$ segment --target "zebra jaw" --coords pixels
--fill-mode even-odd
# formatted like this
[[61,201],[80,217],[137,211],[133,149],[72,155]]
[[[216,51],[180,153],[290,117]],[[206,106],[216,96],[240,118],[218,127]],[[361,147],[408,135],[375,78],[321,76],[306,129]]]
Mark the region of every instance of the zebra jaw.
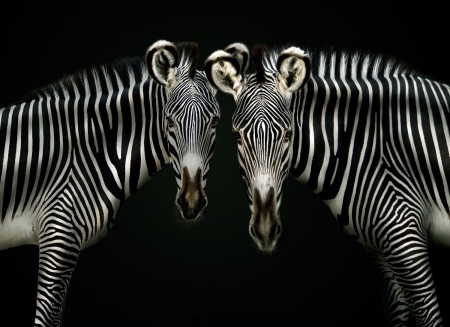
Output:
[[264,199],[262,199],[260,191],[256,188],[254,189],[253,200],[253,213],[250,221],[249,230],[250,235],[260,250],[266,252],[271,252],[275,249],[278,239],[280,238],[282,229],[280,220],[276,210],[276,197],[274,188],[270,187],[269,191]]
[[178,193],[176,200],[176,204],[179,210],[182,219],[189,220],[196,220],[201,214],[206,207],[208,203],[207,197],[205,192],[202,186],[202,180],[203,178],[201,169],[197,167],[197,171],[192,179],[191,176],[190,171],[187,166],[184,166],[182,176],[182,185]]

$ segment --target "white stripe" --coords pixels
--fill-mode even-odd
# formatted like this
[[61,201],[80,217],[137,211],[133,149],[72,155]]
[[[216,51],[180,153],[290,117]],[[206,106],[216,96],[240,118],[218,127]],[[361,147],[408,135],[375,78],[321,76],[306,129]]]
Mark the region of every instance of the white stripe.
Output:
[[[445,200],[450,199],[448,187],[448,182],[446,181],[446,177],[442,163],[443,161],[439,147],[436,132],[433,114],[432,109],[430,103],[429,97],[426,91],[423,79],[419,77],[418,78],[422,85],[422,89],[425,95],[428,111],[428,115],[430,122],[430,130],[431,130],[435,153],[437,158],[437,162],[439,169],[440,174],[439,178],[442,179],[442,183],[444,187],[445,196]],[[444,132],[447,145],[449,145],[450,139],[448,131],[448,127],[446,123],[446,118],[443,114],[443,111],[436,94],[435,90],[429,81],[428,82],[431,88],[438,104],[439,110],[441,117],[442,128]],[[436,187],[436,183],[433,182],[432,185],[438,201],[439,208],[444,208],[442,200]],[[429,156],[425,156],[427,161],[427,165],[430,165],[429,170],[430,176],[432,176],[432,181],[434,181],[436,177],[433,174],[429,160]],[[447,153],[448,158],[449,153]]]
[[116,107],[118,116],[117,137],[117,154],[119,159],[121,159],[122,155],[122,148],[123,126],[123,117],[120,102],[122,95],[123,89],[123,85],[121,80],[116,71],[114,71],[117,80],[119,91],[118,89],[118,93],[116,101]]
[[[127,150],[125,161],[125,172],[128,177],[128,181],[125,181],[124,186],[124,192],[126,197],[131,196],[130,190],[131,184],[130,186],[130,181],[131,159],[132,149],[135,136],[136,124],[135,112],[133,96],[133,87],[129,87],[128,93],[129,107],[131,119],[131,132],[130,139]],[[130,76],[129,77],[130,81],[130,85],[135,85],[135,78],[133,72],[129,71]]]
[[325,90],[325,98],[324,103],[322,108],[321,121],[321,130],[323,137],[325,150],[323,155],[322,164],[318,177],[318,185],[316,190],[312,190],[317,194],[320,193],[323,189],[326,172],[327,172],[330,160],[330,143],[326,131],[327,107],[329,102],[330,90],[329,86],[326,80],[323,79]]
[[108,95],[106,103],[106,108],[108,116],[109,126],[110,129],[112,129],[112,116],[110,104],[113,93],[113,88],[112,83],[110,77],[107,73],[105,67],[102,67],[102,72],[103,72],[107,87],[107,93]]
[[16,144],[16,148],[14,168],[12,174],[11,191],[10,208],[13,209],[16,202],[16,196],[22,196],[16,193],[17,187],[17,182],[19,166],[21,159],[20,155],[22,144],[21,139],[22,125],[23,111],[25,104],[23,102],[19,108],[18,119],[16,123],[17,125],[17,135],[15,136]]
[[[3,158],[2,170],[3,170],[0,181],[0,190],[4,190],[5,188],[5,182],[7,170],[7,166],[9,155],[9,151],[11,136],[10,129],[11,131],[11,119],[13,111],[14,107],[16,106],[11,106],[9,109],[9,114],[7,120],[7,130],[5,142],[5,152]],[[1,202],[0,200],[0,209],[3,210],[3,198]],[[3,109],[2,112],[2,116],[4,112],[4,110]],[[2,211],[0,211],[1,215]]]

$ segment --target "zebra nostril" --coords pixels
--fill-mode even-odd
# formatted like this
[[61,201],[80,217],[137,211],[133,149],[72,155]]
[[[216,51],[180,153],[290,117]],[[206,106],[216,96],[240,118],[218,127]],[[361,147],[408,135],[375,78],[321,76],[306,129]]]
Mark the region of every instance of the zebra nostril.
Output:
[[282,227],[281,229],[281,224],[278,224],[273,226],[270,232],[270,236],[269,236],[271,240],[273,240],[279,237],[281,233]]
[[252,226],[249,227],[249,231],[250,235],[254,238],[257,238],[256,231],[254,227]]
[[180,196],[177,196],[176,201],[177,204],[181,209],[183,201],[182,200]]
[[201,209],[203,209],[208,205],[208,201],[206,196],[205,196],[201,198],[200,201],[200,205]]
[[275,237],[279,236],[281,234],[282,230],[281,224],[278,224],[276,228],[275,235]]

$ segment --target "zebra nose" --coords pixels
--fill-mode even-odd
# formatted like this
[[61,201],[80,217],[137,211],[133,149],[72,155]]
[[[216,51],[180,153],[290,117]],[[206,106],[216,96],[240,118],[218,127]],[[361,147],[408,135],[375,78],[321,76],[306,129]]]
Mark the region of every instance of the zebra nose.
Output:
[[250,226],[249,230],[250,234],[253,238],[258,238],[257,233],[256,235],[256,231],[254,227],[255,226]]
[[264,252],[272,252],[275,248],[282,231],[281,223],[276,223],[272,224],[268,223],[263,223],[261,224],[250,225],[249,229],[249,233],[252,238],[260,250]]
[[208,204],[207,196],[201,193],[197,197],[189,196],[185,194],[178,195],[176,199],[176,203],[179,209],[182,219],[191,220],[197,219],[201,212],[205,209]]
[[274,229],[273,227],[271,233],[271,238],[274,239],[280,236],[282,231],[282,229],[281,224],[277,224]]
[[177,206],[181,209],[183,206],[183,202],[184,202],[180,196],[177,196],[176,201]]
[[[282,228],[281,224],[274,224],[270,229],[268,234],[268,238],[269,240],[273,240],[277,238],[281,235],[282,229]],[[257,233],[255,228],[254,226],[250,226],[249,231],[250,235],[254,238],[259,239],[264,239],[264,233]]]
[[176,199],[176,203],[179,209],[180,214],[183,219],[194,220],[199,217],[204,208],[207,206],[208,202],[205,192],[202,186],[202,176],[201,169],[198,167],[193,179],[186,165],[183,169],[182,181],[182,185],[179,191]]
[[201,211],[206,208],[208,204],[208,200],[206,195],[202,195],[200,199],[199,200],[199,206]]

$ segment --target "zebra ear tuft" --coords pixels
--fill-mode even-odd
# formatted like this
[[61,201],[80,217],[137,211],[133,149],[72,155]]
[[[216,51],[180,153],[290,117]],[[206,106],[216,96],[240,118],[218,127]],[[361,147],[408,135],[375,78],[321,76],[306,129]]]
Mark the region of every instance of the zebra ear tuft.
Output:
[[299,90],[308,82],[310,75],[311,65],[309,56],[299,48],[295,47],[290,47],[279,54],[276,67],[278,72],[277,76],[278,80],[278,86],[281,91],[289,95]]
[[178,63],[179,63],[179,55],[175,44],[164,40],[161,40],[154,43],[147,51],[145,58],[145,60],[149,74],[156,82],[167,87],[171,88],[175,85],[176,81],[175,77]]
[[246,71],[248,67],[249,59],[249,51],[246,45],[245,45],[241,43],[234,43],[229,45],[223,50],[226,52],[230,53],[234,59],[235,58],[238,62],[240,67],[240,71],[241,71],[243,75]]
[[205,63],[205,72],[210,84],[226,93],[229,93],[236,97],[240,94],[245,84],[245,80],[241,74],[241,68],[238,59],[234,58],[231,54],[222,50],[216,51],[208,57]]

